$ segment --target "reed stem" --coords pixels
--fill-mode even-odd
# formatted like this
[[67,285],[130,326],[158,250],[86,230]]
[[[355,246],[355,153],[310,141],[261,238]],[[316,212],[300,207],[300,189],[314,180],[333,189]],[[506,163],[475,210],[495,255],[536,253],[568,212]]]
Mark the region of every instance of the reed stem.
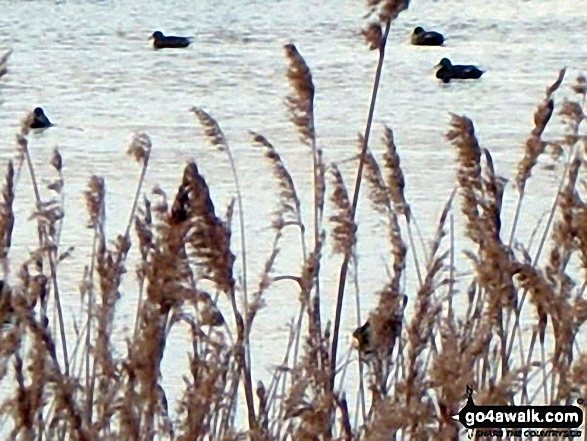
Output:
[[[55,297],[55,302],[58,315],[59,327],[64,360],[65,375],[69,376],[69,360],[65,332],[63,315],[57,281],[56,268],[52,251],[48,246],[47,233],[45,228],[39,220],[38,223],[40,244],[41,248],[45,250],[49,261],[51,278]],[[42,204],[40,195],[28,146],[26,142],[22,144],[23,150],[30,174],[36,201],[36,210],[41,210]]]
[[[385,29],[379,49],[379,58],[373,87],[369,112],[363,137],[363,144],[358,167],[351,209],[351,221],[354,221],[357,208],[363,170],[375,108],[376,100],[380,82],[385,54],[385,48],[390,30],[391,20],[388,20],[385,25]],[[334,385],[336,362],[337,351],[343,300],[347,274],[351,253],[346,253],[340,270],[336,309],[333,331],[330,364],[331,375],[330,382],[330,390],[333,391]]]

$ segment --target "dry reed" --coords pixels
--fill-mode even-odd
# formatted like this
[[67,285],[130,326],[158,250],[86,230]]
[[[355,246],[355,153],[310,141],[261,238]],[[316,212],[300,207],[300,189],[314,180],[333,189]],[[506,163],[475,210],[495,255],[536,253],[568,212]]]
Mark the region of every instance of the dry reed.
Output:
[[0,57],[0,78],[7,74],[8,70],[7,63],[8,65],[8,60],[12,52],[11,48],[4,54]]

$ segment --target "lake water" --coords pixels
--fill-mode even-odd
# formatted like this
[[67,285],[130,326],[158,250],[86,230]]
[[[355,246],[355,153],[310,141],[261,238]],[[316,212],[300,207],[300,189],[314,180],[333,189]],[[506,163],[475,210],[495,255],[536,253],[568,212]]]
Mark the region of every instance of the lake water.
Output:
[[[124,154],[134,131],[147,131],[154,145],[145,189],[159,184],[171,195],[178,185],[185,161],[194,158],[211,187],[213,200],[221,214],[235,192],[225,155],[208,146],[190,109],[194,105],[204,108],[219,122],[231,144],[243,190],[246,223],[250,290],[255,288],[272,243],[271,212],[277,207],[276,186],[260,149],[251,146],[248,130],[259,131],[274,143],[294,179],[305,206],[305,220],[311,225],[311,155],[288,120],[283,100],[288,91],[282,46],[293,41],[311,68],[316,88],[316,124],[318,141],[327,163],[351,158],[356,152],[356,134],[364,130],[377,55],[367,50],[359,33],[366,10],[362,1],[240,1],[157,2],[142,0],[134,2],[102,1],[0,1],[0,54],[13,47],[8,74],[0,80],[0,161],[3,166],[14,154],[19,120],[38,105],[57,126],[29,138],[38,177],[45,183],[54,177],[48,162],[54,147],[59,146],[64,162],[66,213],[61,247],[76,246],[74,256],[61,266],[60,282],[68,318],[79,311],[78,285],[90,253],[91,239],[82,193],[92,173],[106,178],[108,235],[112,238],[124,231],[140,169]],[[535,0],[508,2],[493,0],[414,0],[408,12],[402,13],[391,29],[371,145],[379,158],[382,123],[393,127],[402,162],[408,199],[426,241],[432,240],[438,218],[455,182],[455,151],[444,139],[450,112],[468,115],[474,122],[481,145],[492,152],[498,173],[512,179],[533,122],[533,111],[562,67],[568,67],[567,78],[558,97],[572,96],[569,86],[580,71],[587,72],[586,16],[582,2],[571,0]],[[286,325],[298,308],[296,286],[283,282],[266,293],[267,308],[260,313],[252,330],[254,378],[267,380],[272,367],[281,361],[287,337]],[[384,263],[387,253],[384,224],[363,197],[359,211],[359,255],[362,316],[376,303],[375,293],[387,280]],[[546,169],[549,159],[542,160],[530,182],[519,229],[519,240],[527,241],[537,219],[552,204],[562,166]],[[18,263],[37,245],[34,223],[28,219],[34,205],[28,175],[24,172],[17,188],[17,219],[11,256]],[[433,66],[445,55],[455,63],[476,64],[486,72],[480,81],[442,84],[434,78]],[[340,261],[327,247],[323,264],[322,291],[325,321],[332,316]],[[129,326],[135,313],[136,287],[132,252],[118,310],[120,327]],[[186,346],[169,344],[164,368],[166,388],[181,388]],[[189,49],[152,51],[146,38],[154,31],[194,37]],[[274,274],[298,272],[300,266],[297,233],[289,232]],[[444,48],[422,48],[409,45],[410,32],[417,25],[443,32],[448,37]],[[345,304],[342,343],[343,353],[356,324],[353,293],[350,289]],[[517,194],[509,185],[504,202],[504,231],[509,231]],[[354,180],[355,161],[340,164],[349,188]],[[410,268],[406,292],[414,295],[414,270]],[[171,338],[187,343],[187,331],[178,328]],[[239,234],[234,224],[234,253],[239,256]],[[562,129],[557,116],[551,123],[551,133]]]

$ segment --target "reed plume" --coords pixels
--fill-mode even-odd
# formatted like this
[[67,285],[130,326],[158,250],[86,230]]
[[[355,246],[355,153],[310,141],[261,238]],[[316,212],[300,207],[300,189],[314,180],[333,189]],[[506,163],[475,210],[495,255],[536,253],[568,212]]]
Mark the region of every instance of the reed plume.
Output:
[[90,180],[88,187],[85,193],[86,205],[89,214],[90,220],[88,224],[88,228],[95,228],[102,224],[104,217],[105,184],[103,178],[95,175]]
[[295,188],[294,182],[290,174],[284,164],[281,157],[273,145],[263,136],[254,132],[250,132],[255,144],[265,149],[265,157],[271,165],[274,177],[276,178],[279,188],[279,208],[275,214],[273,225],[275,229],[280,230],[284,224],[292,221],[297,223],[301,228],[301,203]]
[[209,188],[205,180],[199,172],[196,162],[191,162],[185,167],[183,180],[172,208],[170,222],[175,225],[189,220],[191,227],[187,232],[186,241],[191,247],[190,257],[192,257],[197,265],[200,277],[212,281],[219,290],[229,296],[234,296],[235,282],[233,274],[233,266],[235,258],[230,249],[230,230],[227,224],[216,216],[214,205],[210,197]]
[[336,208],[336,213],[330,217],[330,221],[334,226],[331,233],[334,243],[334,251],[343,254],[351,253],[356,241],[356,233],[357,227],[351,216],[351,210],[349,197],[341,174],[338,168],[335,164],[331,164],[331,171],[333,182],[333,192],[330,199]]
[[12,48],[0,57],[0,78],[1,78],[8,72],[7,63],[8,65],[8,60],[12,52]]
[[366,4],[369,9],[370,7],[370,14],[377,13],[380,21],[384,23],[389,23],[397,18],[401,12],[408,9],[409,5],[409,0],[366,0]]
[[525,184],[531,175],[531,171],[536,164],[539,156],[544,150],[545,144],[542,139],[542,135],[553,113],[554,106],[554,102],[551,95],[558,89],[564,77],[566,70],[561,70],[557,79],[546,91],[546,95],[544,99],[537,109],[534,115],[534,126],[525,146],[524,158],[518,163],[518,172],[515,179],[517,187],[521,192],[525,188]]
[[369,46],[369,50],[376,50],[380,48],[382,42],[383,32],[380,23],[370,23],[362,30],[362,34],[366,42]]
[[311,146],[315,139],[314,114],[314,99],[315,89],[310,70],[304,59],[293,44],[286,44],[284,48],[286,56],[289,62],[289,67],[286,75],[292,88],[292,94],[286,97],[286,104],[291,115],[291,121],[299,129],[301,140],[305,143]]
[[[392,207],[390,201],[390,193],[380,168],[372,153],[369,148],[366,148],[364,156],[365,178],[366,179],[369,191],[368,197],[371,202],[372,209],[379,213],[384,214],[392,211]],[[364,142],[363,136],[359,134],[357,146],[360,152],[362,151]]]
[[408,9],[409,5],[409,0],[383,0],[379,3],[380,9],[379,16],[381,21],[388,23],[397,19],[400,13]]
[[12,161],[8,161],[7,170],[5,178],[5,185],[2,192],[3,201],[0,204],[0,259],[1,259],[4,278],[8,275],[8,262],[7,258],[10,250],[15,219],[13,209],[14,195],[14,169]]
[[290,119],[299,131],[301,141],[310,146],[312,150],[314,181],[314,241],[317,242],[320,234],[320,225],[324,200],[325,187],[324,178],[325,170],[322,158],[322,151],[317,147],[314,117],[314,100],[315,90],[310,69],[301,55],[293,44],[288,44],[283,47],[290,66],[286,74],[293,92],[286,97],[286,104],[290,112]]
[[388,126],[384,126],[384,131],[383,142],[386,148],[384,155],[385,167],[388,172],[386,182],[390,198],[395,205],[397,211],[406,217],[409,223],[410,217],[410,210],[404,194],[405,182],[400,163],[400,158],[397,152],[397,148],[394,141],[393,132]]
[[481,243],[481,232],[478,227],[479,223],[479,206],[481,197],[480,192],[482,191],[481,172],[481,151],[477,140],[475,136],[473,124],[468,118],[459,116],[452,114],[451,125],[451,130],[447,133],[446,138],[451,141],[457,150],[459,165],[457,178],[463,200],[463,206],[462,210],[468,220],[467,234],[475,243]]
[[576,79],[576,83],[572,86],[572,90],[576,93],[582,95],[584,98],[587,93],[587,81],[584,75],[580,74]]

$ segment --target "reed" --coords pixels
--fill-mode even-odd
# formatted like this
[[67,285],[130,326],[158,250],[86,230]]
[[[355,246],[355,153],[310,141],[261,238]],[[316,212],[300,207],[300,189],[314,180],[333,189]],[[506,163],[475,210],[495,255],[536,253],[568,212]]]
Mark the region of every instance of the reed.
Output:
[[3,54],[0,58],[0,79],[1,77],[7,74],[8,70],[7,63],[8,65],[8,60],[12,52],[12,50],[8,50],[7,52]]

